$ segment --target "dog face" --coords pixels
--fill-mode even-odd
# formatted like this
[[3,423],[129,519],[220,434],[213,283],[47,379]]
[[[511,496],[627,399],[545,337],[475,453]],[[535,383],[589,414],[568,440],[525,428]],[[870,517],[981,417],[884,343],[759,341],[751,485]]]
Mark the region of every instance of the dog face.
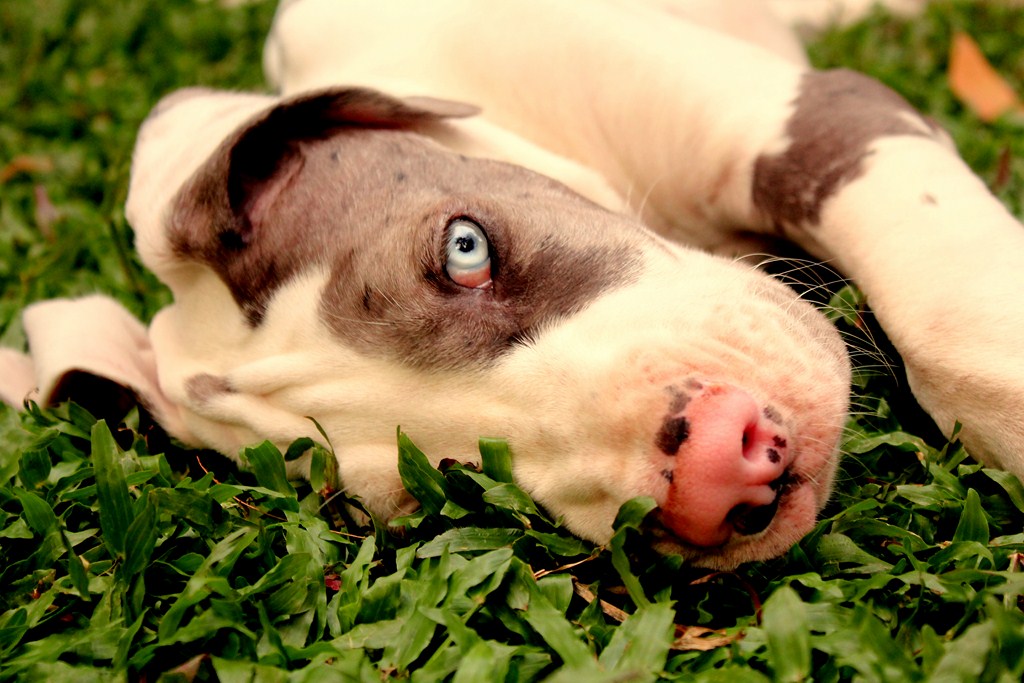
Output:
[[653,496],[659,504],[655,531],[664,549],[721,568],[780,554],[809,530],[829,493],[847,401],[849,370],[842,343],[821,316],[781,285],[747,268],[664,242],[632,219],[605,211],[546,177],[509,164],[451,153],[429,137],[472,110],[453,103],[397,100],[368,90],[330,90],[279,103],[268,98],[189,91],[163,102],[145,126],[137,144],[128,209],[143,260],[172,288],[176,302],[158,314],[150,329],[162,390],[182,414],[178,437],[233,455],[244,444],[267,438],[282,444],[312,432],[311,415],[324,427],[338,456],[341,478],[349,492],[386,518],[407,510],[410,502],[397,475],[394,434],[399,424],[430,457],[473,461],[480,435],[505,436],[511,445],[516,481],[576,533],[598,542],[607,541],[618,506],[634,496]]

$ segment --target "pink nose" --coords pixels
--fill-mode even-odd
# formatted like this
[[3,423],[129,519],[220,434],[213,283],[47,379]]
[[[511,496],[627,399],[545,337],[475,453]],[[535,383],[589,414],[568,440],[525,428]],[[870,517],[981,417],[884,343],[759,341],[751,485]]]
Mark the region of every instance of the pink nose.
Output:
[[658,440],[663,452],[674,458],[667,498],[662,506],[661,520],[676,536],[693,545],[709,547],[724,544],[734,533],[751,534],[764,530],[773,519],[787,468],[792,460],[785,430],[778,424],[772,409],[761,409],[750,395],[736,387],[721,384],[704,386],[686,403],[682,415],[666,417],[665,426],[671,425],[681,437],[674,456],[664,445],[664,426]]

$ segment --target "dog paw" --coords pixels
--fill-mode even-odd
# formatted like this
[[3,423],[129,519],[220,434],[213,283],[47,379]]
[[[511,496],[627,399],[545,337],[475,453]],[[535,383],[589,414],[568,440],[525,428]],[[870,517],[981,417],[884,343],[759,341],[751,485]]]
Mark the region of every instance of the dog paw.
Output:
[[947,437],[957,435],[972,456],[985,464],[1009,471],[1024,479],[1024,355],[1011,344],[1000,350],[973,337],[964,341],[964,345],[954,354],[925,363],[916,358],[907,361],[907,374],[913,394]]

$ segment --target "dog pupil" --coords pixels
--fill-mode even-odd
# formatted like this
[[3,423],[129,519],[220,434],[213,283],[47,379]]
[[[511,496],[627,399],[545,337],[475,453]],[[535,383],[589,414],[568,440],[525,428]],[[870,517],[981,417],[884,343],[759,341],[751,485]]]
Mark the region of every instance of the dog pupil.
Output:
[[471,237],[464,236],[456,238],[456,243],[459,250],[463,253],[469,253],[475,249],[475,240]]

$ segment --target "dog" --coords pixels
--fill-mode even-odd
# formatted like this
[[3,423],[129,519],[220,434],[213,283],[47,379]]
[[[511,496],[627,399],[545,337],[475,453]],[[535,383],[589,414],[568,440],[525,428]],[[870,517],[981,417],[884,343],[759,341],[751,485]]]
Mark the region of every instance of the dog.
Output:
[[848,402],[850,367],[843,342],[824,317],[790,290],[735,258],[785,238],[857,281],[904,360],[914,394],[948,435],[956,427],[973,456],[1023,474],[1024,319],[1009,299],[1024,283],[1015,259],[1024,253],[1024,230],[958,158],[947,136],[896,94],[859,73],[809,70],[792,35],[765,15],[758,31],[700,0],[479,3],[463,0],[363,3],[284,0],[267,41],[264,66],[277,96],[185,89],[162,99],[139,131],[126,209],[141,259],[170,287],[175,299],[146,327],[104,296],[36,304],[23,317],[33,357],[7,353],[5,398],[17,402],[34,386],[43,403],[126,388],[178,439],[235,456],[241,447],[266,438],[283,446],[323,425],[348,493],[387,519],[415,505],[397,477],[394,437],[399,424],[430,457],[474,461],[479,435],[503,436],[512,447],[515,480],[572,531],[597,543],[608,541],[619,505],[636,496],[652,496],[659,506],[651,521],[658,546],[704,566],[725,568],[780,555],[811,528],[830,493]]

